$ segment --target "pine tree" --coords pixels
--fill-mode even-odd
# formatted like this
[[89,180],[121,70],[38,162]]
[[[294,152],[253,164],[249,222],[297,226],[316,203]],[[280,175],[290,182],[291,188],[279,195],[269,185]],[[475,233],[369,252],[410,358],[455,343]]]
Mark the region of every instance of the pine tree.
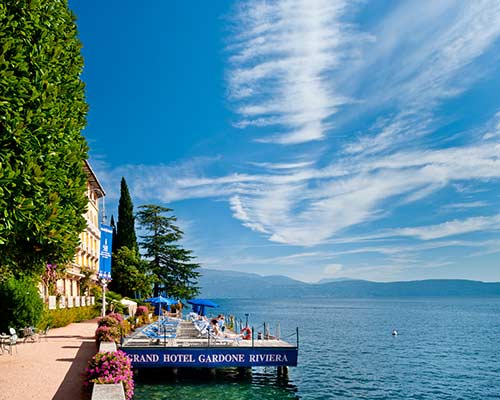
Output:
[[141,246],[145,251],[145,256],[149,261],[149,271],[155,277],[154,296],[158,296],[162,291],[170,296],[178,298],[191,298],[197,295],[199,291],[197,283],[199,265],[193,262],[192,252],[181,247],[177,242],[183,238],[183,232],[173,223],[177,220],[175,216],[166,216],[165,213],[170,213],[173,209],[155,205],[143,205],[138,214],[138,221],[146,233],[142,238]]
[[116,245],[115,249],[117,250],[124,246],[132,250],[138,251],[137,240],[135,230],[135,219],[133,213],[133,205],[125,178],[123,176],[121,180],[120,196],[118,210],[118,216],[116,240]]
[[87,157],[87,144],[81,133],[86,123],[87,106],[84,93],[84,85],[80,78],[83,64],[74,16],[68,8],[67,0],[51,1],[39,0],[0,1],[0,274],[29,275],[41,275],[47,262],[62,264],[73,259],[79,240],[79,234],[86,226],[83,216],[87,206],[86,189],[87,178],[83,168],[84,161]]

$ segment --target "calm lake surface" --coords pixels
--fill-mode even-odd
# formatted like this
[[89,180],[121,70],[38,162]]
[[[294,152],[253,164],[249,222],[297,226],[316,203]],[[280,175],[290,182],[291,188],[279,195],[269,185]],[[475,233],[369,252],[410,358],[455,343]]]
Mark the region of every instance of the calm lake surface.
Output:
[[[273,331],[276,321],[280,321],[282,338],[300,328],[299,366],[290,368],[288,381],[277,380],[275,368],[254,368],[252,376],[243,380],[239,379],[230,371],[219,375],[214,379],[185,378],[165,383],[137,380],[135,399],[203,400],[296,399],[500,399],[500,299],[420,299],[349,300],[321,299],[248,300],[217,300],[221,306],[213,312],[231,313],[244,319],[248,312],[250,325],[257,327],[265,321],[270,323]],[[396,338],[390,334],[396,328],[399,334]]]

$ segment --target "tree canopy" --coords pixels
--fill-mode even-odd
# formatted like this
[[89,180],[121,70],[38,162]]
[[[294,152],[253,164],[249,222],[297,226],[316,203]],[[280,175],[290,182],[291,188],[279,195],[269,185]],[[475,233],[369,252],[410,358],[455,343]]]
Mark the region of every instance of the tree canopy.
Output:
[[113,278],[110,284],[110,288],[114,291],[124,296],[135,298],[140,298],[149,297],[151,293],[154,277],[147,273],[148,265],[146,261],[141,259],[138,252],[123,245],[116,253],[113,258]]
[[163,291],[169,296],[180,298],[192,298],[198,294],[197,279],[200,274],[196,271],[200,266],[193,262],[194,258],[191,251],[183,248],[178,242],[183,236],[181,229],[174,224],[177,217],[165,215],[172,212],[172,209],[156,205],[142,205],[137,215],[138,221],[145,234],[141,236],[142,240],[140,244],[148,261],[149,270],[155,278],[154,289],[154,296],[158,296]]
[[74,16],[69,9],[66,0],[51,1],[39,0],[19,0],[0,3],[0,270],[19,275],[41,274],[47,262],[62,264],[72,259],[79,241],[78,235],[86,226],[83,215],[87,207],[86,188],[87,178],[83,168],[84,161],[87,157],[87,144],[81,133],[86,123],[87,106],[84,95],[84,85],[80,78],[83,64]]

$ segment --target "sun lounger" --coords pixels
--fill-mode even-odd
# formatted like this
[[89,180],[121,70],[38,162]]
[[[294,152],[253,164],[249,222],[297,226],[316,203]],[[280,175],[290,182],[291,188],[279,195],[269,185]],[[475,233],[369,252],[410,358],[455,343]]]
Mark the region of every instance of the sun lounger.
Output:
[[221,344],[234,344],[239,345],[242,339],[241,337],[237,337],[231,338],[232,337],[219,336],[215,335],[212,331],[207,332],[211,341],[212,339],[214,344],[220,343]]
[[194,325],[198,332],[199,332],[199,336],[206,336],[209,331],[209,325],[208,321],[202,320],[196,320],[195,322],[194,320]]

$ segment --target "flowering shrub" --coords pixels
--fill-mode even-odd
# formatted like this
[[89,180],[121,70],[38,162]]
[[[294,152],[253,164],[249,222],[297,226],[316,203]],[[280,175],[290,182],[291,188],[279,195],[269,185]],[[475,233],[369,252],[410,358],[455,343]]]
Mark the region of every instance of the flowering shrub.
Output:
[[148,315],[149,313],[149,311],[148,307],[144,306],[138,306],[136,310],[135,316],[138,317],[142,316],[143,315]]
[[118,313],[111,313],[106,316],[109,318],[115,319],[117,321],[121,324],[122,323],[124,319],[122,315]]
[[143,326],[141,325],[147,324],[150,322],[149,317],[149,308],[146,306],[138,306],[135,314],[136,318],[136,327]]
[[128,320],[124,320],[122,323],[122,334],[124,335],[128,335],[131,331],[131,325],[129,321]]
[[120,341],[120,336],[121,338],[119,327],[99,326],[96,331],[95,333],[95,337],[97,346],[102,342],[112,342],[119,343]]
[[111,327],[120,327],[121,324],[120,321],[116,318],[111,315],[116,315],[114,314],[109,314],[108,316],[102,317],[98,319],[98,326],[100,327],[104,326]]
[[119,343],[122,335],[127,335],[130,331],[130,325],[126,320],[125,322],[123,318],[120,314],[116,313],[111,313],[103,317],[98,319],[98,327],[95,334],[95,337],[97,345],[104,341],[109,341]]
[[99,352],[91,359],[88,366],[85,371],[85,379],[84,386],[89,387],[92,383],[105,384],[110,384],[123,383],[125,391],[126,400],[131,400],[134,392],[134,387],[133,376],[130,359],[126,355],[124,352],[120,350],[115,352]]

